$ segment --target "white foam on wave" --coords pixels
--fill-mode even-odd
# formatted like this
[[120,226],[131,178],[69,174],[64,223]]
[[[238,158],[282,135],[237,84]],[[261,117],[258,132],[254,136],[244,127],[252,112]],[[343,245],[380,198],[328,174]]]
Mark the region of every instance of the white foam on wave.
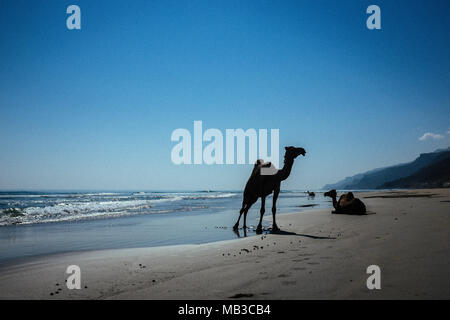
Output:
[[105,217],[118,216],[126,214],[133,214],[151,208],[152,204],[167,201],[173,201],[176,199],[158,199],[154,200],[137,200],[115,201],[87,202],[61,202],[50,206],[38,207],[31,207],[25,208],[22,212],[23,216],[12,217],[8,215],[0,215],[0,225],[6,225],[18,223],[24,224],[48,222],[79,220],[85,218],[92,218],[101,216]]
[[[156,194],[151,199],[134,198],[134,195],[127,196],[128,200],[110,199],[106,198],[101,201],[82,201],[65,198],[59,199],[46,206],[32,206],[36,202],[32,201],[28,204],[32,205],[20,211],[22,215],[12,217],[7,214],[0,214],[0,226],[20,223],[25,224],[64,221],[70,221],[86,219],[116,217],[126,215],[130,215],[146,213],[151,213],[150,208],[165,202],[171,202],[191,200],[202,200],[234,197],[236,193],[193,194],[191,193],[162,193]],[[163,207],[159,208],[155,212],[163,212],[186,211],[188,207],[184,206],[183,208],[173,208]]]
[[222,193],[220,194],[210,194],[212,195],[204,194],[192,195],[184,196],[183,198],[186,200],[190,200],[207,199],[226,198],[233,197],[237,195],[238,194],[232,193]]

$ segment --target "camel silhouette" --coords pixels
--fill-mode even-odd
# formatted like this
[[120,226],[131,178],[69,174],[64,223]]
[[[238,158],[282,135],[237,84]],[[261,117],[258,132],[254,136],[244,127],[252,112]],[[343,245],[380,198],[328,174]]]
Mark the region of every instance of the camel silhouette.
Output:
[[[244,190],[242,207],[240,210],[239,217],[233,229],[237,230],[239,226],[239,222],[242,215],[244,212],[244,221],[243,228],[246,229],[246,219],[247,213],[253,204],[261,197],[260,219],[256,231],[258,234],[262,233],[262,220],[265,210],[265,198],[273,192],[273,201],[272,210],[273,220],[272,231],[279,231],[275,218],[276,212],[276,203],[280,190],[281,181],[287,179],[290,174],[294,161],[294,159],[301,155],[305,156],[306,152],[303,148],[299,148],[290,146],[285,148],[284,165],[282,169],[278,170],[269,162],[265,164],[263,160],[258,160],[255,164],[251,175],[247,182]],[[267,169],[265,170],[273,170],[271,174],[261,174],[262,167]]]
[[340,196],[339,201],[337,201],[337,193],[335,189],[333,189],[323,194],[326,197],[331,197],[333,202],[333,206],[336,210],[331,213],[339,214],[343,214],[362,215],[366,214],[366,208],[363,202],[359,199],[354,197],[353,193],[349,192]]

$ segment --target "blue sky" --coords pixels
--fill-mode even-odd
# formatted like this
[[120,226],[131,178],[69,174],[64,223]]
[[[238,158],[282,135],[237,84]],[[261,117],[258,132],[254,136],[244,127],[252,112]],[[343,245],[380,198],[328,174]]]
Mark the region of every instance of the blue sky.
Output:
[[[307,156],[296,161],[290,178],[283,184],[283,188],[313,189],[365,170],[412,160],[419,154],[450,145],[450,43],[448,38],[450,5],[448,1],[89,1],[22,1],[2,0],[0,8],[0,189],[124,189],[167,190],[242,189],[251,171],[251,165],[174,165],[169,157],[174,144],[169,138],[175,128],[193,129],[193,120],[202,120],[204,129],[255,128],[280,128],[280,149],[286,145],[302,146],[308,151]],[[66,7],[75,3],[81,8],[82,30],[66,29]],[[365,8],[376,3],[381,9],[381,30],[367,30]],[[442,135],[420,140],[426,132]]]

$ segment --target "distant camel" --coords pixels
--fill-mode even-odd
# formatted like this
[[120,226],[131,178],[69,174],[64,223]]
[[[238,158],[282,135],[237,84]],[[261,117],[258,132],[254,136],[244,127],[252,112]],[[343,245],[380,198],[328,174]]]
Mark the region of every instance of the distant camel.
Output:
[[[295,158],[301,155],[305,156],[306,152],[303,148],[299,148],[291,146],[285,148],[284,165],[282,169],[276,170],[270,162],[264,164],[263,160],[258,160],[254,167],[251,175],[246,185],[244,190],[242,207],[240,211],[239,217],[233,229],[237,230],[239,226],[239,222],[242,215],[244,212],[244,221],[243,228],[246,229],[246,220],[247,212],[256,201],[261,197],[260,219],[256,231],[258,234],[262,233],[262,220],[265,210],[265,200],[267,196],[273,192],[273,204],[272,208],[273,222],[272,231],[278,231],[279,229],[275,221],[276,209],[276,203],[280,190],[281,181],[287,179],[290,174]],[[261,175],[261,168],[270,168],[273,170],[273,174]]]
[[362,215],[366,214],[366,208],[363,202],[359,199],[354,197],[353,193],[349,192],[340,196],[339,201],[336,200],[337,194],[336,190],[334,189],[324,193],[324,197],[331,197],[333,201],[333,206],[336,210],[331,213],[339,214],[343,214]]

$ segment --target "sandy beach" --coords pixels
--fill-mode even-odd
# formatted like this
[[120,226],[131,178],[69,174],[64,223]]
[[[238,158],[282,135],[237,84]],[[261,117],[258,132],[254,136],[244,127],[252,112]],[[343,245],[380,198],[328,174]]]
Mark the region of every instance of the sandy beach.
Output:
[[[5,265],[0,270],[0,299],[225,299],[229,298],[254,299],[450,299],[450,189],[431,189],[402,191],[359,193],[354,194],[364,201],[370,214],[363,216],[333,215],[330,208],[277,216],[279,226],[284,232],[198,245],[183,245],[162,247],[92,251],[63,254],[34,258],[12,265]],[[78,265],[81,269],[81,290],[68,290],[64,282],[68,276],[65,272],[68,265]],[[369,290],[366,285],[367,275],[366,268],[370,265],[378,265],[381,270],[381,290]],[[265,216],[271,222],[271,214]]]

